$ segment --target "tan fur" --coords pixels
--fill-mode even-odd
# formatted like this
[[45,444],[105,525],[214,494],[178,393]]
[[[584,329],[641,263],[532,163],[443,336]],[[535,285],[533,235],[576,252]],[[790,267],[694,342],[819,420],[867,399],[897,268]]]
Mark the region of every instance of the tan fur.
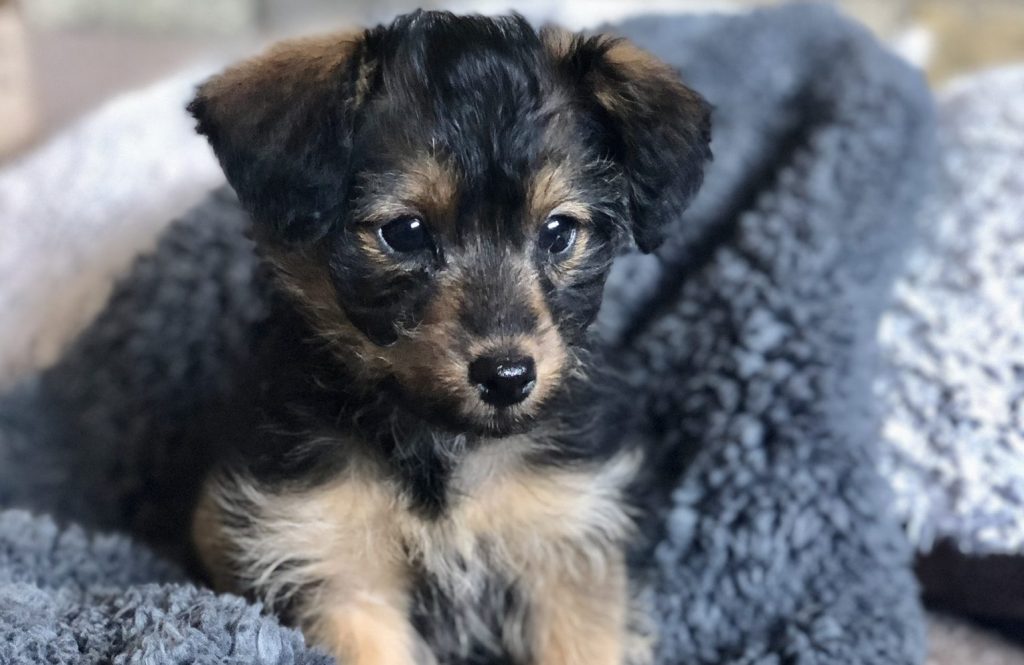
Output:
[[[532,646],[511,644],[508,648],[541,654],[537,665],[590,665],[612,661],[605,652],[596,660],[596,645],[621,656],[627,603],[619,544],[631,525],[620,506],[620,489],[632,473],[633,463],[623,457],[594,470],[531,470],[521,465],[521,456],[533,443],[527,439],[495,443],[471,454],[457,474],[455,502],[446,518],[427,522],[410,511],[404,497],[371,466],[357,466],[329,483],[311,490],[269,493],[244,478],[216,477],[209,482],[194,524],[201,557],[218,579],[238,579],[236,591],[255,591],[272,607],[313,583],[316,591],[298,595],[298,619],[308,634],[346,661],[360,665],[411,663],[417,644],[408,622],[408,576],[414,564],[425,568],[452,592],[472,592],[474,567],[493,566],[515,579],[537,581],[526,588],[539,613]],[[241,511],[253,527],[239,530],[227,516]],[[615,606],[601,611],[587,610],[596,602]]]
[[586,663],[592,665],[622,665],[626,649],[628,593],[625,566],[620,556],[611,556],[601,567],[587,566],[566,570],[563,562],[558,562],[549,570],[537,571],[532,578],[535,620],[537,663]]
[[626,39],[618,39],[613,42],[605,55],[607,61],[627,73],[629,77],[637,80],[657,76],[664,76],[672,78],[677,78],[672,72],[671,67]]
[[565,57],[569,52],[574,42],[578,39],[577,35],[561,27],[548,25],[540,30],[540,36],[543,44],[554,59],[558,60]]
[[[594,93],[600,104],[614,116],[625,117],[643,110],[642,98],[646,95],[637,91],[645,89],[670,89],[676,98],[686,104],[691,104],[693,108],[689,110],[696,114],[702,105],[698,94],[683,85],[673,68],[626,39],[607,38],[608,47],[604,57],[605,61],[617,70],[618,75],[613,78],[606,78],[594,73],[590,78]],[[563,29],[555,27],[547,27],[541,30],[541,38],[547,51],[556,62],[569,56],[575,44],[579,43],[580,37]],[[684,113],[687,109],[680,108],[677,112]]]
[[[653,56],[625,40],[616,40],[605,54],[605,59],[616,67],[626,81],[631,83],[625,87],[655,85],[688,92],[670,67]],[[640,96],[623,94],[623,84],[619,81],[607,81],[599,79],[595,81],[594,93],[600,104],[613,115],[622,117],[639,111],[643,108]]]
[[314,330],[344,365],[359,376],[367,379],[378,378],[386,371],[387,361],[381,355],[381,349],[373,344],[353,326],[338,303],[335,288],[331,281],[325,258],[316,254],[324,250],[320,246],[308,247],[285,247],[266,240],[260,243],[262,256],[273,266],[277,280],[298,304],[301,311]]
[[587,206],[578,201],[578,196],[572,183],[573,169],[564,162],[544,164],[532,178],[527,196],[529,213],[533,221],[538,227],[551,216],[557,214],[569,215],[581,223],[590,221],[591,213]]
[[372,179],[362,181],[359,186],[363,197],[369,202],[366,206],[355,211],[356,218],[361,222],[379,225],[403,216],[423,217],[434,230],[441,230],[454,222],[455,208],[458,202],[459,182],[453,170],[433,155],[425,154],[405,161],[397,183],[390,179]]
[[[224,113],[243,119],[247,111],[270,91],[274,94],[286,95],[297,86],[330,85],[337,72],[348,64],[363,37],[363,31],[343,31],[324,35],[288,40],[276,44],[266,51],[226,70],[203,85],[200,94]],[[359,104],[369,88],[369,80],[373,72],[374,64],[367,62],[362,64],[358,75],[355,104]]]
[[344,603],[325,605],[324,614],[316,618],[307,632],[334,654],[340,662],[356,665],[409,665],[416,662],[416,637],[400,605],[378,592],[360,591]]

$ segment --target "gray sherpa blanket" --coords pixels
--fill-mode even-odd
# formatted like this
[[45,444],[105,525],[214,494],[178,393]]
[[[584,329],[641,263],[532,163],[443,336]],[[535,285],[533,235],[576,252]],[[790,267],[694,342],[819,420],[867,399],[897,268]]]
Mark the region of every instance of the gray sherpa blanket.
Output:
[[[798,6],[733,17],[643,18],[617,28],[683,71],[685,78],[715,104],[714,162],[701,195],[656,257],[624,256],[613,275],[598,331],[635,385],[635,403],[659,444],[644,528],[656,545],[637,570],[650,582],[653,617],[659,627],[658,664],[919,663],[924,657],[922,619],[909,566],[910,550],[889,510],[889,495],[875,468],[878,432],[869,388],[876,362],[875,330],[894,269],[926,186],[927,165],[933,162],[931,102],[922,80],[860,30],[826,8]],[[245,361],[248,333],[265,311],[253,277],[256,262],[243,235],[246,219],[223,191],[169,227],[156,248],[123,276],[104,312],[45,373],[27,377],[0,402],[0,663],[321,663],[329,660],[256,606],[191,584],[180,552],[188,504],[204,454],[190,445],[192,430],[218,425],[211,416],[233,363]]]

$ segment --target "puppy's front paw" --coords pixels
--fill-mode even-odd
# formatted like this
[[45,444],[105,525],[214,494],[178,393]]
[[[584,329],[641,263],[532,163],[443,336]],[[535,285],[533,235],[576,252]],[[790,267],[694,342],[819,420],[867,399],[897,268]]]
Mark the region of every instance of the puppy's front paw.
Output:
[[369,595],[361,596],[327,612],[316,622],[311,632],[316,640],[330,651],[342,665],[429,665],[433,660],[424,660],[420,657],[426,648],[417,637],[404,612],[397,608]]

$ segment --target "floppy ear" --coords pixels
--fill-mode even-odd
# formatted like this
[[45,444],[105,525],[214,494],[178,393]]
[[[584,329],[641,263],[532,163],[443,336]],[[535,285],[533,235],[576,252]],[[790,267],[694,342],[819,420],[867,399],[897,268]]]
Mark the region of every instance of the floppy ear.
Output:
[[268,226],[282,241],[312,241],[325,234],[340,211],[347,190],[353,116],[366,93],[374,68],[363,33],[347,33],[283,42],[262,55],[243,62],[202,83],[187,110],[197,119],[197,131],[207,137],[230,183],[257,224]]
[[620,163],[626,175],[633,236],[643,252],[650,252],[662,243],[665,224],[683,212],[701,185],[705,165],[711,158],[710,105],[696,92],[685,86],[672,68],[627,41],[603,36],[586,37],[555,28],[545,28],[541,33],[542,42],[554,58],[556,66],[588,103],[595,105],[611,136],[610,146],[613,157]]

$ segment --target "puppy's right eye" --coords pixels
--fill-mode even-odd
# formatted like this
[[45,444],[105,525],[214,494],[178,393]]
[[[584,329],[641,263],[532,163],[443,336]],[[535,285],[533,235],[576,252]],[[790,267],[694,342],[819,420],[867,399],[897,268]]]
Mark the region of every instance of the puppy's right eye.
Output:
[[379,229],[378,233],[380,238],[387,247],[398,253],[410,253],[432,248],[431,238],[424,221],[416,217],[409,216],[395,219],[389,222]]
[[575,240],[577,224],[575,220],[565,215],[553,215],[542,225],[538,238],[538,245],[540,249],[554,255],[564,254]]

